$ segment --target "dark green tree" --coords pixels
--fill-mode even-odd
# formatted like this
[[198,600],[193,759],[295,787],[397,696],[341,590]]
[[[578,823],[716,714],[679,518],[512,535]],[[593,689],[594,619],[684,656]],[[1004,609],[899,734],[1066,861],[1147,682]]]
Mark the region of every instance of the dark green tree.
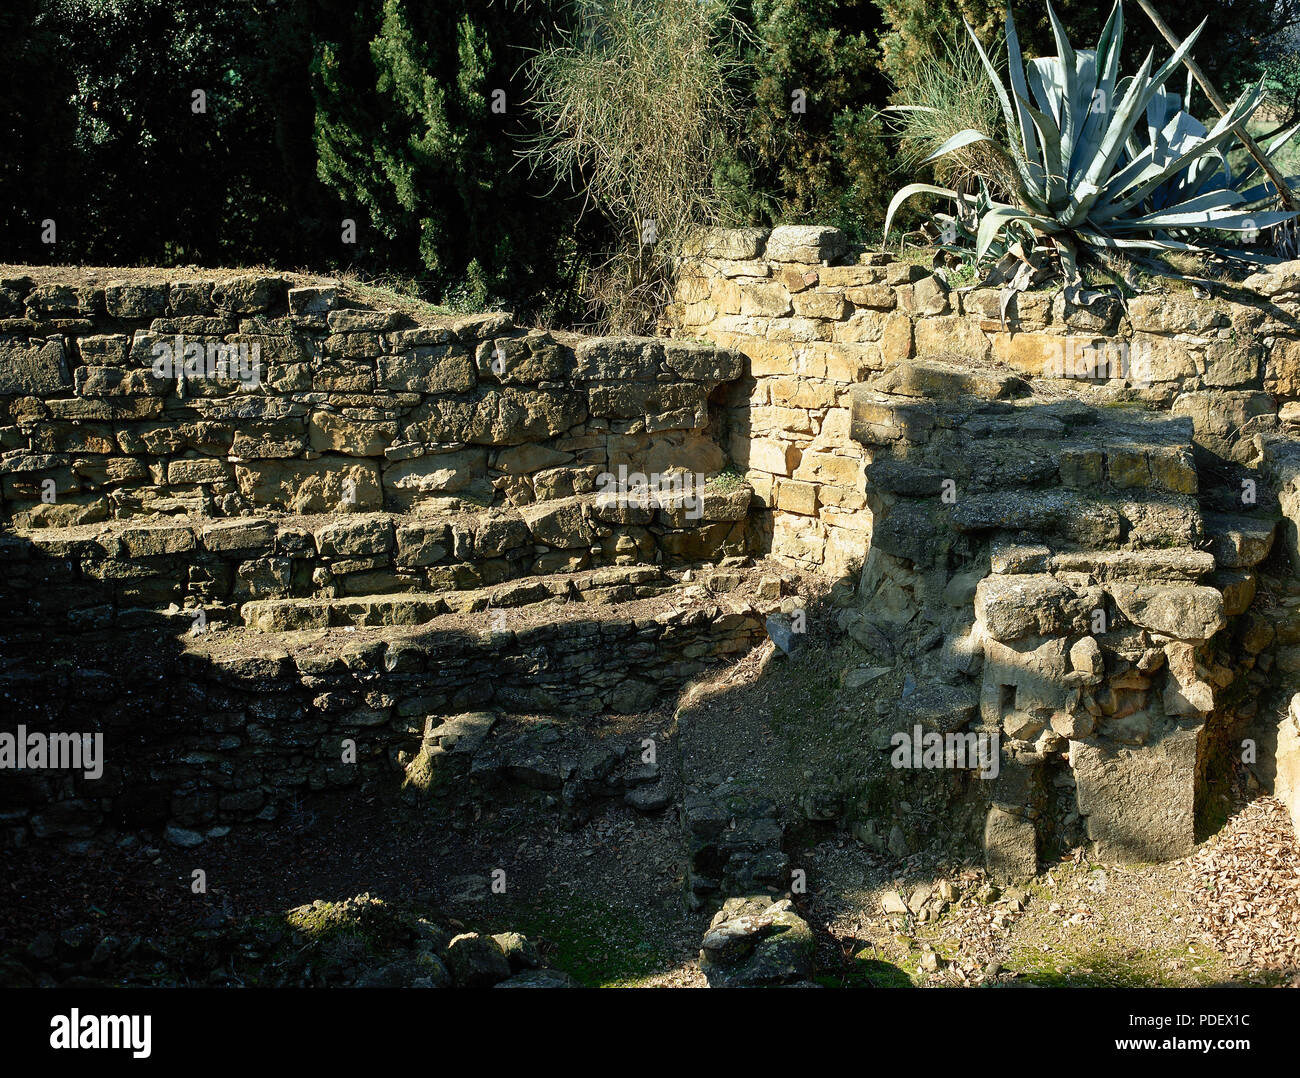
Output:
[[754,33],[750,54],[753,77],[742,166],[735,171],[738,184],[746,185],[751,218],[786,222],[811,221],[837,224],[859,234],[878,231],[892,186],[889,144],[877,112],[886,102],[890,86],[881,71],[878,39],[883,19],[871,0],[749,0],[741,14]]
[[516,142],[527,115],[519,106],[523,90],[514,77],[527,51],[541,40],[548,12],[544,5],[448,2],[437,7],[385,0],[378,11],[362,10],[318,41],[313,67],[318,177],[339,194],[358,227],[359,264],[372,268],[419,265],[427,290],[477,307],[498,300],[522,304],[551,289],[572,249],[573,210],[562,190],[554,192],[518,165]]

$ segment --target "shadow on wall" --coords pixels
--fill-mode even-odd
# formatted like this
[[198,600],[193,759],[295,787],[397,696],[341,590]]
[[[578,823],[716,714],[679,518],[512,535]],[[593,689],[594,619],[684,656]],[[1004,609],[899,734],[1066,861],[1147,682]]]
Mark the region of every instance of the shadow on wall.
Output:
[[[1103,857],[1154,862],[1184,856],[1220,817],[1213,806],[1239,758],[1230,743],[1254,709],[1235,710],[1260,690],[1254,655],[1228,624],[1252,602],[1255,564],[1269,549],[1242,552],[1252,534],[1271,536],[1276,507],[1263,488],[1256,504],[1231,515],[1221,473],[1205,488],[1198,483],[1191,421],[1120,408],[1092,409],[1071,398],[1042,402],[1018,379],[938,362],[914,362],[894,368],[854,394],[854,437],[871,449],[866,492],[874,521],[872,547],[851,600],[835,615],[838,626],[867,652],[863,671],[845,675],[877,687],[903,672],[898,697],[878,699],[878,736],[924,732],[1000,739],[1001,767],[988,786],[983,842],[990,867],[1008,876],[1032,874],[1039,857],[1091,839]],[[914,844],[878,782],[867,783],[873,812],[884,812],[883,828],[900,827],[904,845]],[[1224,461],[1233,481],[1247,470]]]
[[[913,849],[944,817],[912,817],[887,767],[895,733],[973,734],[1000,741],[997,777],[954,781],[942,766],[934,788],[953,787],[955,798],[994,806],[975,826],[994,864],[1010,873],[1033,871],[1038,855],[1090,837],[1112,855],[1156,861],[1188,852],[1204,793],[1234,758],[1221,749],[1234,722],[1235,681],[1246,664],[1230,652],[1225,620],[1248,606],[1216,567],[1204,506],[1212,492],[1197,491],[1189,422],[1063,402],[1027,402],[1012,378],[990,397],[863,388],[855,408],[855,435],[872,449],[867,494],[876,523],[874,545],[862,571],[804,610],[804,620],[828,635],[842,669],[804,672],[799,704],[814,724],[839,720],[817,710],[842,688],[870,705],[851,716],[851,739],[867,747],[857,768],[828,759],[797,769],[782,795],[808,821],[841,823],[886,846],[895,826]],[[0,585],[3,682],[10,728],[104,733],[110,749],[104,776],[92,782],[67,775],[4,775],[3,795],[11,826],[30,808],[35,835],[87,838],[100,819],[122,828],[274,818],[288,796],[358,781],[365,770],[335,762],[340,738],[356,735],[360,762],[382,772],[394,743],[419,746],[424,714],[515,704],[510,693],[536,683],[539,666],[522,654],[511,662],[457,671],[463,695],[405,714],[382,697],[391,685],[416,698],[432,672],[390,650],[330,664],[300,683],[293,661],[266,638],[215,663],[185,640],[191,618],[131,609],[141,581],[88,578],[74,557],[55,559],[10,536],[7,571]],[[479,648],[479,638],[460,630],[411,635],[411,652],[446,655]],[[661,647],[642,640],[605,649],[617,658],[599,676],[624,680]],[[584,617],[569,621],[575,648],[593,649],[608,623]],[[700,667],[670,666],[640,680],[674,690]],[[917,378],[951,377],[951,371],[911,366]],[[185,564],[163,557],[158,571],[183,572]],[[817,746],[810,740],[797,751],[813,761]],[[709,705],[718,716],[732,706],[719,698]]]

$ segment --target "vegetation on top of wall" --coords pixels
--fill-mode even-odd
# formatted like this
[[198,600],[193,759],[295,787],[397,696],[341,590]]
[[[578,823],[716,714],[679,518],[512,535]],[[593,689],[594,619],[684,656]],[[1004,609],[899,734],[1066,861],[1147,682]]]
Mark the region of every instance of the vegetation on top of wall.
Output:
[[[897,193],[886,216],[886,235],[897,207],[915,194],[937,195],[954,200],[958,212],[939,217],[950,247],[970,246],[977,264],[999,255],[990,278],[1022,289],[1041,278],[1053,262],[1071,287],[1080,284],[1079,256],[1107,262],[1118,256],[1141,261],[1147,252],[1214,253],[1251,261],[1268,260],[1264,252],[1218,246],[1211,233],[1230,230],[1257,235],[1263,230],[1293,219],[1297,214],[1266,208],[1278,197],[1275,184],[1258,180],[1260,166],[1234,175],[1224,151],[1264,98],[1260,84],[1246,91],[1209,131],[1183,108],[1183,100],[1163,86],[1180,67],[1205,26],[1197,27],[1158,68],[1150,51],[1135,76],[1120,77],[1125,21],[1117,0],[1095,50],[1075,51],[1049,0],[1048,4],[1058,54],[1023,62],[1014,19],[1008,11],[1005,36],[1010,84],[1009,91],[970,24],[966,27],[998,97],[1002,124],[966,128],[946,136],[927,161],[962,153],[957,169],[980,183],[975,193],[923,183],[908,184]],[[1267,147],[1274,152],[1297,132],[1293,127]],[[998,163],[988,168],[974,151],[983,150]],[[1003,198],[989,194],[995,184]]]
[[[618,214],[582,213],[592,176],[580,168],[562,179],[523,167],[518,151],[543,132],[545,116],[527,105],[526,63],[578,33],[583,13],[613,8],[595,0],[452,0],[429,6],[405,0],[12,0],[0,13],[0,116],[6,150],[0,169],[0,261],[112,265],[267,265],[409,280],[425,299],[459,309],[504,305],[526,319],[567,326],[588,321],[592,273],[620,243]],[[708,88],[733,100],[738,126],[727,139],[714,139],[704,161],[720,215],[753,224],[818,223],[839,226],[860,242],[876,241],[901,163],[880,110],[942,61],[955,19],[966,16],[984,41],[1002,15],[1001,0],[709,0],[708,10],[739,25],[729,63],[717,68],[727,85]],[[1161,8],[1180,34],[1207,17],[1206,36],[1217,44],[1198,58],[1213,81],[1230,95],[1268,70],[1268,123],[1280,128],[1294,109],[1294,37],[1278,31],[1295,22],[1300,0],[1188,0]],[[1051,28],[1037,0],[1014,0],[1027,54],[1051,49]],[[1074,37],[1095,38],[1106,13],[1081,0],[1062,0],[1061,23]],[[1159,37],[1141,20],[1126,33],[1124,56],[1129,64]]]

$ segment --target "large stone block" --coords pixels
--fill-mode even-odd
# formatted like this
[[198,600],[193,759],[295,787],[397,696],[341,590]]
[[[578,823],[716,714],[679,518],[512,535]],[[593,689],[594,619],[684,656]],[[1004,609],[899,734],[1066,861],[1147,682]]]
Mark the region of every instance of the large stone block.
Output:
[[915,322],[913,334],[916,354],[920,356],[933,355],[953,355],[981,361],[988,360],[992,352],[990,340],[973,320],[955,315],[921,318]]
[[780,226],[773,229],[767,239],[764,255],[769,261],[815,264],[834,260],[842,256],[847,249],[847,239],[841,231],[835,228],[820,226]]
[[1076,781],[1078,806],[1099,859],[1126,862],[1159,862],[1188,856],[1195,847],[1194,811],[1198,734],[1194,729],[1172,729],[1161,738],[1139,748],[1071,741],[1070,760]]
[[589,546],[594,536],[583,512],[582,505],[578,499],[567,499],[562,501],[547,502],[523,507],[520,511],[523,520],[537,543],[560,549],[571,549]]
[[583,339],[575,348],[574,379],[590,381],[653,381],[659,372],[664,353],[663,343],[649,338],[621,337]]
[[212,288],[212,300],[217,307],[236,313],[254,313],[267,310],[287,300],[287,286],[283,278],[254,274],[245,274],[219,282]]
[[762,251],[769,231],[759,228],[711,228],[702,230],[688,238],[683,247],[684,253],[689,256],[712,259],[745,260],[757,258]]
[[390,356],[381,356],[378,360],[378,381],[381,386],[391,390],[440,394],[468,392],[476,383],[473,360],[461,347],[432,345],[412,348]]
[[402,492],[406,494],[448,494],[463,490],[487,475],[486,450],[482,448],[471,448],[454,452],[430,454],[397,462],[386,467],[383,472],[383,483],[386,490]]
[[353,456],[381,456],[396,436],[396,423],[362,420],[332,412],[316,411],[310,417],[308,433],[312,449],[318,451],[331,451]]
[[477,347],[475,361],[480,379],[505,383],[535,383],[567,380],[572,373],[574,362],[572,350],[561,346],[547,333],[537,331],[522,337],[505,337],[483,342]]
[[991,877],[1002,882],[1018,882],[1034,877],[1038,870],[1036,830],[1032,821],[994,805],[990,807],[986,818],[983,837],[986,867]]
[[394,532],[391,520],[385,515],[355,517],[328,524],[318,529],[315,536],[317,547],[322,556],[330,558],[353,557],[387,553],[394,547]]
[[1147,585],[1111,583],[1107,588],[1121,613],[1132,623],[1149,631],[1188,641],[1206,641],[1226,625],[1222,594],[1214,588],[1201,586]]
[[0,395],[51,395],[70,388],[73,383],[62,338],[54,338],[44,341],[0,338]]
[[300,513],[343,512],[382,508],[382,497],[379,470],[375,463],[337,456],[325,456],[313,461],[271,460],[241,463],[235,466],[236,481],[242,494],[255,505],[279,508]]
[[975,611],[987,634],[997,640],[1007,641],[1029,636],[1087,632],[1094,611],[1102,607],[1103,593],[1101,587],[1090,587],[1077,591],[1046,574],[1014,575],[995,574],[980,581],[975,594]]

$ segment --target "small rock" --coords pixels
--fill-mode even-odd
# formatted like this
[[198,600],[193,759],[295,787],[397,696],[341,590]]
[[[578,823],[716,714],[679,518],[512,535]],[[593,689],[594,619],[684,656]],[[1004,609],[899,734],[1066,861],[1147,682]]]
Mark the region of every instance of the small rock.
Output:
[[624,796],[624,803],[640,812],[652,812],[661,810],[669,806],[672,802],[672,794],[667,783],[659,782],[652,785],[641,785],[627,791]]
[[511,969],[517,972],[526,969],[537,969],[541,967],[541,960],[536,946],[525,936],[516,932],[505,932],[493,935],[493,939],[501,949],[510,965]]
[[166,829],[164,835],[165,841],[180,848],[194,848],[204,843],[204,836],[200,833],[173,825],[169,825]]
[[447,951],[447,962],[456,986],[472,988],[489,987],[510,976],[512,971],[508,960],[500,945],[491,937],[472,932],[462,934],[452,939]]
[[874,667],[864,666],[848,671],[845,675],[843,681],[843,687],[851,691],[860,689],[889,673],[891,668],[887,667]]

